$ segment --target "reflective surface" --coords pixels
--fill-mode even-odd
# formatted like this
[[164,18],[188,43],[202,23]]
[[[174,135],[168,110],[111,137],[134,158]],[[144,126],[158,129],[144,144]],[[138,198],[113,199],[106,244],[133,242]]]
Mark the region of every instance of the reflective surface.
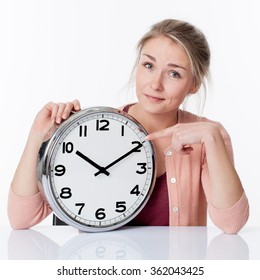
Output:
[[260,228],[244,228],[238,235],[230,235],[224,234],[216,228],[198,227],[124,227],[116,231],[97,233],[85,233],[68,226],[51,226],[49,227],[37,227],[27,230],[12,230],[9,228],[0,228],[1,250],[0,259],[36,259],[40,260],[49,259],[67,259],[114,260],[126,259],[130,260],[169,259],[183,260],[228,259],[236,260],[237,259],[260,259]]

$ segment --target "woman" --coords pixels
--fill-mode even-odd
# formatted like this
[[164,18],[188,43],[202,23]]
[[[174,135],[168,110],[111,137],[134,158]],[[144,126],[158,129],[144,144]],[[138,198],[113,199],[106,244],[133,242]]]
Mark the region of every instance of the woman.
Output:
[[[155,147],[157,164],[158,168],[156,185],[152,196],[147,205],[139,215],[128,224],[133,225],[147,225],[206,226],[207,208],[210,216],[215,224],[225,232],[231,234],[236,233],[243,227],[247,220],[249,211],[248,201],[238,175],[234,167],[232,149],[230,138],[221,124],[202,118],[180,109],[182,103],[188,95],[196,94],[204,83],[209,74],[210,52],[206,39],[200,31],[189,23],[168,19],[155,24],[148,33],[143,36],[138,45],[138,54],[134,72],[138,102],[121,108],[139,121],[149,133],[147,139],[152,141]],[[9,197],[9,219],[13,228],[28,228],[40,222],[52,211],[48,205],[42,198],[37,186],[36,167],[38,152],[43,142],[48,140],[59,124],[64,120],[68,118],[72,110],[80,111],[80,104],[78,100],[66,103],[48,103],[37,115],[31,129],[25,149],[13,179]]]

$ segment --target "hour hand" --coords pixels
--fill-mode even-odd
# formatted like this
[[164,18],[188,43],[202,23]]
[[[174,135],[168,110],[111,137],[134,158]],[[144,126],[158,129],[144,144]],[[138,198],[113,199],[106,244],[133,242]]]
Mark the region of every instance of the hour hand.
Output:
[[102,173],[108,176],[111,174],[105,169],[107,168],[102,167],[93,161],[85,155],[81,153],[81,152],[77,150],[76,152],[76,156],[77,155],[86,161],[93,166],[99,170],[99,174]]

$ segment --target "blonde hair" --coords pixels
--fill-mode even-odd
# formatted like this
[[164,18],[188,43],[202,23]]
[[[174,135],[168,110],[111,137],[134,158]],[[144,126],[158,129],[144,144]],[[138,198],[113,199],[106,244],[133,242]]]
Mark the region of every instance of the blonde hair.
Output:
[[204,93],[206,93],[206,80],[210,81],[210,75],[209,71],[210,61],[210,51],[208,43],[205,36],[199,29],[187,22],[179,20],[171,19],[166,19],[151,26],[150,30],[140,39],[137,45],[137,55],[135,65],[131,77],[133,77],[136,67],[140,58],[141,52],[144,45],[147,41],[151,39],[156,37],[163,36],[167,37],[171,39],[178,44],[183,47],[190,61],[195,85],[198,86],[203,85]]

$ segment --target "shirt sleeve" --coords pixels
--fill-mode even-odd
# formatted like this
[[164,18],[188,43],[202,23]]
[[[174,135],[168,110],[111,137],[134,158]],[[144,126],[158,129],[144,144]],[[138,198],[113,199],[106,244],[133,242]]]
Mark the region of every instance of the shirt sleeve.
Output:
[[209,214],[213,222],[226,233],[231,234],[235,234],[244,226],[248,219],[249,213],[249,207],[248,200],[244,191],[241,197],[237,203],[231,207],[227,209],[218,209],[214,207],[210,202],[209,205]]
[[[226,233],[231,234],[236,234],[246,223],[248,219],[249,215],[249,205],[247,197],[245,191],[237,202],[229,208],[225,209],[219,209],[213,206],[210,201],[210,181],[208,167],[206,159],[206,155],[205,157],[202,169],[202,182],[205,193],[207,198],[209,215],[214,224]],[[230,137],[227,132],[221,124],[218,124],[228,153],[231,161],[234,165],[233,149]]]
[[47,217],[52,211],[52,210],[45,200],[43,198],[40,192],[32,196],[22,196],[16,195],[13,191],[11,187],[9,191],[8,202],[8,206],[7,211],[10,224],[13,229],[27,229],[39,223]]

